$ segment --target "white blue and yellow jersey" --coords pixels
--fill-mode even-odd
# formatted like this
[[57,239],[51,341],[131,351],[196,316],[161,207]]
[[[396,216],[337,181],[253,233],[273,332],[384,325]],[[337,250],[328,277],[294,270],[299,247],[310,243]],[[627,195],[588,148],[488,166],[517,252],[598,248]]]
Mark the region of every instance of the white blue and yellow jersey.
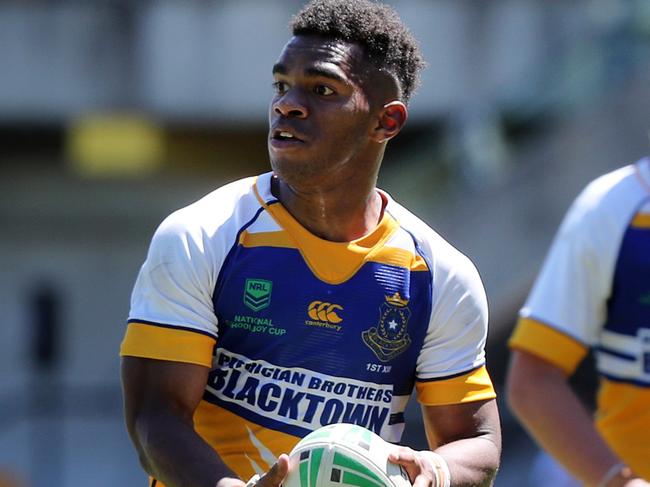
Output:
[[612,449],[645,479],[650,479],[650,160],[644,159],[635,164],[627,166],[596,179],[578,197],[564,219],[538,278],[522,311],[518,325],[510,341],[511,347],[532,353],[560,367],[568,374],[572,373],[591,347],[594,351],[597,368],[601,378],[597,404],[596,425]]
[[382,192],[386,204],[383,218],[375,230],[356,241],[339,243],[322,240],[305,230],[270,192],[271,173],[230,183],[167,218],[157,230],[133,291],[129,323],[120,354],[204,365],[211,369],[204,397],[194,416],[196,430],[243,480],[268,469],[280,453],[290,451],[299,438],[324,425],[339,422],[357,423],[393,442],[399,442],[404,428],[404,410],[414,386],[423,405],[453,404],[494,398],[495,394],[485,367],[484,348],[487,330],[487,304],[484,289],[474,265],[434,231]]

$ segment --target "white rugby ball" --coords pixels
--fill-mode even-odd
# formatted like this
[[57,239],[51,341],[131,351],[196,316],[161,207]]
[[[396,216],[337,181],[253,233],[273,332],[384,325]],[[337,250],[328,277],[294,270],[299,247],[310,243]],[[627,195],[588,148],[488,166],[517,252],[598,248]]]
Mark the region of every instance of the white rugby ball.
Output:
[[401,466],[388,461],[388,453],[391,445],[373,432],[360,426],[351,424],[333,424],[318,429],[304,437],[290,452],[290,465],[288,475],[283,483],[283,487],[411,487],[408,476]]

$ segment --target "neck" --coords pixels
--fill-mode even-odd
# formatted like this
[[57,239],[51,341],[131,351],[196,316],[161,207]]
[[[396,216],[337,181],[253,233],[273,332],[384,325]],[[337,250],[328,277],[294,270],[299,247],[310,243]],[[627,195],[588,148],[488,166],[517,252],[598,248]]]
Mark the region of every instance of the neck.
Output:
[[373,231],[377,226],[383,215],[383,199],[375,187],[376,178],[369,181],[349,181],[348,184],[336,185],[326,188],[303,190],[289,184],[275,175],[272,180],[272,192],[299,223],[314,235],[326,240],[338,242],[347,242],[361,237]]

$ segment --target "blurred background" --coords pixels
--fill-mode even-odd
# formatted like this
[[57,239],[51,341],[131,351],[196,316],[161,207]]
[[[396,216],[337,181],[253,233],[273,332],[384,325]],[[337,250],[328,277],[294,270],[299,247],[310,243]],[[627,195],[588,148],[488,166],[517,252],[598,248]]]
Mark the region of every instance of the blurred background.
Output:
[[[233,179],[267,171],[266,138],[267,103],[271,95],[271,67],[288,36],[287,23],[304,2],[293,0],[1,0],[0,11],[0,487],[145,486],[145,480],[122,422],[118,350],[125,327],[131,288],[155,227],[165,215]],[[558,225],[575,194],[592,178],[647,154],[650,105],[650,3],[646,0],[391,0],[419,39],[429,65],[411,107],[411,117],[404,132],[389,145],[379,185],[420,216],[475,262],[483,277],[491,307],[488,365],[498,390],[502,391],[508,353],[505,342]],[[561,485],[534,480],[549,473],[532,442],[514,421],[501,394],[500,401],[504,433],[503,465],[496,486]],[[410,404],[405,444],[425,447],[417,405]],[[574,380],[588,404],[595,385],[586,362]]]

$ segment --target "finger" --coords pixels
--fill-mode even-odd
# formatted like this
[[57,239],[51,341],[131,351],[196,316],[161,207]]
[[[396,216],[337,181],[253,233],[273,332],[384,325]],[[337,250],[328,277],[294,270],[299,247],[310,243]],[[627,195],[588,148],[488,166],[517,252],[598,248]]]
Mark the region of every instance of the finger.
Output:
[[415,460],[415,451],[409,448],[405,447],[398,447],[391,451],[388,456],[389,460],[394,463],[398,463],[402,464],[412,462]]
[[404,448],[397,451],[391,452],[389,455],[389,461],[402,466],[406,472],[411,483],[413,483],[417,476],[422,473],[421,467],[416,458],[415,451],[408,448]]
[[281,454],[276,463],[275,466],[277,468],[276,475],[279,479],[281,483],[288,474],[290,460],[288,455],[284,454]]
[[263,487],[279,487],[287,475],[289,467],[289,456],[283,453],[269,470],[269,471],[262,476],[260,478],[256,485]]

